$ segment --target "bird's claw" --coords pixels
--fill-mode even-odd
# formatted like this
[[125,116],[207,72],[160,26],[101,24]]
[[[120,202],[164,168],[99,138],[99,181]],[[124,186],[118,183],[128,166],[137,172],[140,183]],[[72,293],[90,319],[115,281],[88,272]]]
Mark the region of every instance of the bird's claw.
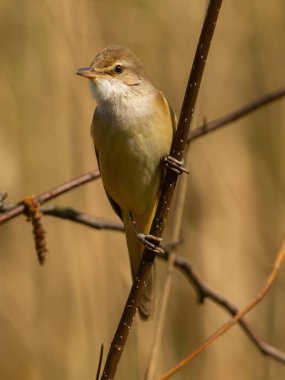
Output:
[[163,158],[163,162],[165,163],[166,167],[173,171],[175,173],[179,175],[185,173],[189,174],[189,171],[185,168],[183,166],[183,160],[180,161],[169,155]]
[[144,246],[153,252],[157,254],[161,254],[165,253],[164,249],[159,246],[160,242],[161,244],[162,239],[153,235],[149,234],[138,233],[137,236],[140,241],[144,244]]

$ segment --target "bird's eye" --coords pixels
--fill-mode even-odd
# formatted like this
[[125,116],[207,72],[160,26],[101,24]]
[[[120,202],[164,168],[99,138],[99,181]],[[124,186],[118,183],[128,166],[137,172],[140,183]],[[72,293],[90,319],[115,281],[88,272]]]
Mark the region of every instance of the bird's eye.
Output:
[[119,64],[114,67],[114,72],[117,74],[121,74],[123,72],[123,68],[122,65]]

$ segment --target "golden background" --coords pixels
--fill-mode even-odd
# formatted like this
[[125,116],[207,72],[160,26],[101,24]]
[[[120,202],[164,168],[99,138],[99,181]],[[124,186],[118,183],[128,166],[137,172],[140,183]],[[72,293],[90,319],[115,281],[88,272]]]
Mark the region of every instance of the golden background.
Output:
[[[18,201],[26,194],[37,194],[96,167],[89,131],[94,105],[87,82],[73,74],[75,69],[89,64],[96,53],[109,44],[118,43],[129,46],[143,60],[146,70],[156,86],[164,91],[178,115],[206,7],[206,1],[136,0],[100,1],[34,0],[16,1],[0,0],[1,59],[0,64],[0,190],[7,190],[10,201]],[[30,225],[21,216],[0,227],[0,379],[9,380],[19,379],[88,380],[95,378],[100,345],[104,341],[106,354],[122,310],[131,282],[124,237],[121,233],[97,231],[51,217],[44,218],[49,250],[46,264],[42,269],[36,262]],[[207,283],[240,307],[250,300],[264,281],[285,230],[285,172],[284,133],[285,107],[283,99],[224,129],[195,141],[191,147],[188,167],[190,171],[182,234],[186,242],[179,252],[193,263]],[[194,127],[233,110],[259,96],[284,85],[285,49],[285,9],[283,0],[224,1],[207,64],[195,114]],[[195,294],[183,276],[175,271],[164,333],[157,366],[157,376],[174,365],[191,351],[228,318],[227,314],[207,300],[203,306],[196,303]],[[285,378],[285,366],[259,353],[240,328],[235,327],[173,378],[182,379],[280,380]],[[258,334],[285,352],[285,270],[284,265],[269,295],[247,318]],[[146,323],[135,321],[118,369],[117,379],[142,379],[154,329],[154,321]],[[102,189],[101,181],[96,181],[51,202],[76,208],[98,216],[116,219]],[[158,262],[157,297],[159,301],[165,275],[165,264]]]

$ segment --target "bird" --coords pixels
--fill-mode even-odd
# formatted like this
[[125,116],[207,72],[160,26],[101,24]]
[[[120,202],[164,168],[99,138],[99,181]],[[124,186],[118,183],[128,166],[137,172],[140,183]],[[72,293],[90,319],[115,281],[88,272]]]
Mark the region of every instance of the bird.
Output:
[[[93,140],[99,168],[106,194],[114,210],[124,223],[132,275],[134,280],[140,263],[145,244],[157,252],[157,240],[149,234],[151,225],[157,208],[161,185],[165,172],[162,162],[169,154],[177,122],[175,114],[163,93],[152,84],[145,71],[142,62],[129,48],[119,45],[111,45],[99,52],[89,66],[77,69],[75,73],[89,80],[91,91],[96,104],[91,126],[91,135]],[[155,273],[152,269],[138,306],[139,313],[142,319],[147,319],[153,314],[154,304]]]

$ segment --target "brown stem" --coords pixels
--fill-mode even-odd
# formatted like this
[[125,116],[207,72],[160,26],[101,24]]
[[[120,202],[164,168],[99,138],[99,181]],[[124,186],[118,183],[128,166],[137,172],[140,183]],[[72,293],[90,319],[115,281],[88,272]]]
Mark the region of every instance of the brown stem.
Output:
[[285,239],[284,239],[274,261],[272,269],[264,284],[253,299],[244,307],[240,310],[229,320],[225,323],[210,336],[194,351],[191,354],[181,361],[174,367],[158,379],[160,380],[164,380],[168,379],[180,370],[192,360],[201,353],[212,343],[216,340],[238,322],[262,300],[268,292],[273,283],[276,278],[278,272],[285,255]]
[[106,220],[99,218],[94,218],[96,217],[81,212],[69,207],[59,207],[52,205],[46,205],[41,207],[41,212],[46,215],[55,216],[59,218],[71,220],[72,221],[92,228],[99,229],[104,229],[116,231],[124,231],[124,227],[122,223],[113,221]]
[[214,131],[229,124],[264,106],[281,98],[285,96],[285,87],[279,89],[265,95],[245,105],[239,109],[234,111],[219,118],[203,125],[195,129],[190,131],[187,142],[189,143],[198,138],[204,135]]
[[[62,194],[91,181],[100,177],[100,174],[98,169],[95,170],[75,178],[61,185],[39,195],[35,197],[35,201],[37,201],[40,205]],[[23,213],[25,208],[24,204],[18,204],[0,215],[0,225]]]
[[[198,274],[193,267],[191,263],[182,257],[175,255],[175,267],[183,273],[194,288],[197,294],[198,301],[202,303],[208,298],[218,305],[219,305],[227,311],[234,317],[238,312],[238,308],[225,298],[207,286],[202,280]],[[238,322],[242,328],[246,333],[251,340],[258,348],[263,354],[267,355],[280,362],[285,363],[285,354],[281,351],[276,348],[263,340],[257,335],[246,321],[242,317]],[[167,254],[159,257],[167,262]]]
[[[193,114],[205,64],[214,32],[222,0],[213,0],[209,2],[207,14],[203,26],[197,48],[185,95],[177,130],[171,150],[170,155],[177,159],[182,159],[184,149],[192,120]],[[136,313],[137,306],[143,290],[149,276],[155,257],[154,253],[145,248],[143,255],[137,274],[130,292],[120,321],[111,344],[101,379],[114,379],[119,361]],[[164,228],[172,198],[178,175],[171,170],[167,170],[166,176],[163,185],[156,213],[150,232],[153,236],[161,237]]]

